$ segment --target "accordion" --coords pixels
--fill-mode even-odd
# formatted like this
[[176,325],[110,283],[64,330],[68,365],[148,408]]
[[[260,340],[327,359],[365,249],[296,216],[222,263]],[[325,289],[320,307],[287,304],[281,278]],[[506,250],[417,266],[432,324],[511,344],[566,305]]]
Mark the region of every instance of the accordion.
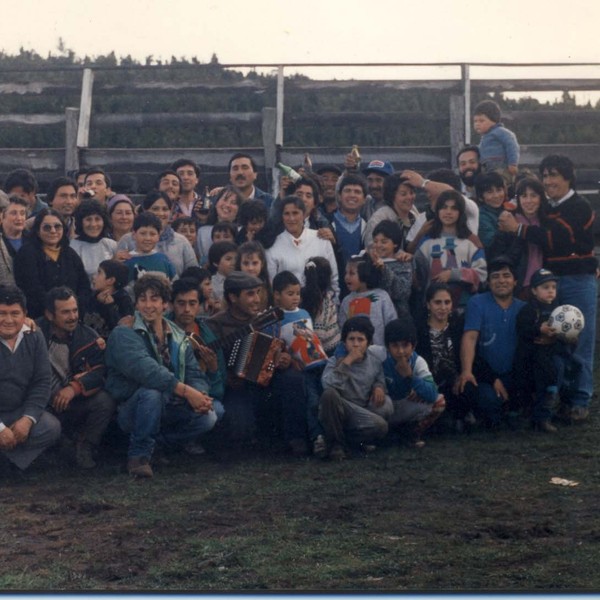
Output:
[[283,341],[260,332],[254,331],[243,338],[235,341],[230,354],[228,365],[233,371],[236,376],[261,386],[268,386],[273,376],[277,358],[284,345]]

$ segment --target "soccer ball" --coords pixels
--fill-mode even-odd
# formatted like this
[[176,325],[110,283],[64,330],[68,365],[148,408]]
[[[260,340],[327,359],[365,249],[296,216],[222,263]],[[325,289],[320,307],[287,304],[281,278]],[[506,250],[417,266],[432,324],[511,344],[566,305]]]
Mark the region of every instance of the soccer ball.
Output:
[[555,331],[558,338],[566,342],[571,343],[576,341],[585,324],[584,317],[581,311],[577,307],[566,304],[557,307],[552,312],[548,321],[549,326]]

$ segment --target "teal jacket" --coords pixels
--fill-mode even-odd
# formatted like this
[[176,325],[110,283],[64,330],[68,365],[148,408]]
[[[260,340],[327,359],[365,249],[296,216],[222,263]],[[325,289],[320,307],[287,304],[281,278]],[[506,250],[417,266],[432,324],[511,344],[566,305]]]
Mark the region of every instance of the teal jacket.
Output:
[[173,333],[170,350],[172,370],[165,366],[151,335],[139,313],[136,311],[133,327],[119,326],[114,329],[109,337],[105,355],[105,359],[108,371],[105,389],[116,401],[123,401],[129,398],[141,387],[158,390],[173,396],[177,383],[182,382],[204,393],[209,393],[209,384],[200,369],[184,332],[171,321],[166,320]]

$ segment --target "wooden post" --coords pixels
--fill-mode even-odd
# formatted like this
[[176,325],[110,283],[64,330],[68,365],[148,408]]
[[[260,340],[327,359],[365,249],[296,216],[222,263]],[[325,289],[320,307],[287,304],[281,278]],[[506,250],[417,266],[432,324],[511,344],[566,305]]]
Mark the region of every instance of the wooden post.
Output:
[[281,150],[283,146],[283,129],[284,107],[284,67],[279,65],[277,73],[277,87],[276,104],[275,127],[275,134],[274,138],[275,150],[273,158],[270,162],[265,161],[266,166],[271,168],[272,184],[271,188],[273,196],[276,197],[279,192],[279,174],[274,165],[279,161]]
[[272,193],[275,195],[278,191],[278,178],[276,174],[276,170],[273,168],[276,162],[277,154],[276,141],[276,130],[277,110],[272,107],[263,107],[262,112],[262,139],[264,154],[265,171],[266,171],[268,181],[269,174],[272,174]]
[[464,106],[464,140],[465,144],[471,144],[471,91],[470,68],[469,64],[463,64],[461,67],[461,72],[463,84]]
[[79,109],[72,107],[65,107],[65,121],[66,125],[65,138],[65,173],[68,174],[75,172],[79,169],[79,160],[77,144],[77,137],[79,113]]
[[87,148],[89,144],[89,134],[91,115],[93,80],[94,78],[92,69],[86,68],[83,73],[81,93],[80,108],[79,123],[77,137],[77,148]]
[[464,104],[463,97],[459,95],[451,95],[449,105],[450,145],[451,158],[450,159],[450,168],[454,168],[455,158],[460,148],[465,145],[466,140],[465,135],[465,125]]

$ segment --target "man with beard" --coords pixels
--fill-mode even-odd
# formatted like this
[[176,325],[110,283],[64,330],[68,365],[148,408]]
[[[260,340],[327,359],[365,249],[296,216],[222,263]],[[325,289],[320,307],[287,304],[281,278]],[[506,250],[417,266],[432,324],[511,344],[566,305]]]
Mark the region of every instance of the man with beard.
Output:
[[272,196],[256,187],[254,183],[257,177],[257,166],[253,159],[250,155],[243,153],[236,153],[230,158],[228,167],[230,180],[230,183],[239,190],[244,200],[254,199],[263,201],[269,211],[274,200]]
[[104,378],[105,372],[104,357],[105,341],[96,334],[91,328],[79,323],[79,313],[77,299],[70,289],[64,286],[51,289],[46,296],[45,316],[38,319],[37,323],[46,340],[52,372],[50,403],[54,413],[62,423],[64,432],[73,436],[75,444],[75,459],[78,466],[83,469],[90,469],[96,466],[93,454],[97,448],[115,410],[115,402],[104,390]]
[[363,171],[366,177],[368,189],[368,193],[365,205],[362,210],[361,215],[367,222],[375,211],[385,205],[383,198],[383,194],[385,179],[394,172],[393,165],[389,162],[376,159],[371,161]]
[[475,196],[474,182],[477,175],[481,173],[480,155],[479,148],[474,145],[467,145],[460,150],[457,155],[457,165],[459,174],[462,184],[460,191],[467,197],[474,200]]
[[342,174],[342,170],[336,165],[329,164],[321,167],[316,170],[317,175],[319,176],[323,192],[323,201],[319,207],[319,209],[326,218],[331,222],[334,214],[338,207],[336,197],[336,187],[338,180]]
[[477,406],[479,415],[487,426],[496,427],[501,423],[505,405],[511,408],[509,402],[515,394],[513,368],[513,360],[517,344],[516,321],[517,315],[525,303],[513,296],[516,283],[514,267],[506,256],[498,256],[488,266],[488,277],[489,291],[472,297],[468,302],[465,315],[465,323],[460,352],[462,371],[458,379],[459,391],[463,392],[467,383],[473,384],[477,390]]

